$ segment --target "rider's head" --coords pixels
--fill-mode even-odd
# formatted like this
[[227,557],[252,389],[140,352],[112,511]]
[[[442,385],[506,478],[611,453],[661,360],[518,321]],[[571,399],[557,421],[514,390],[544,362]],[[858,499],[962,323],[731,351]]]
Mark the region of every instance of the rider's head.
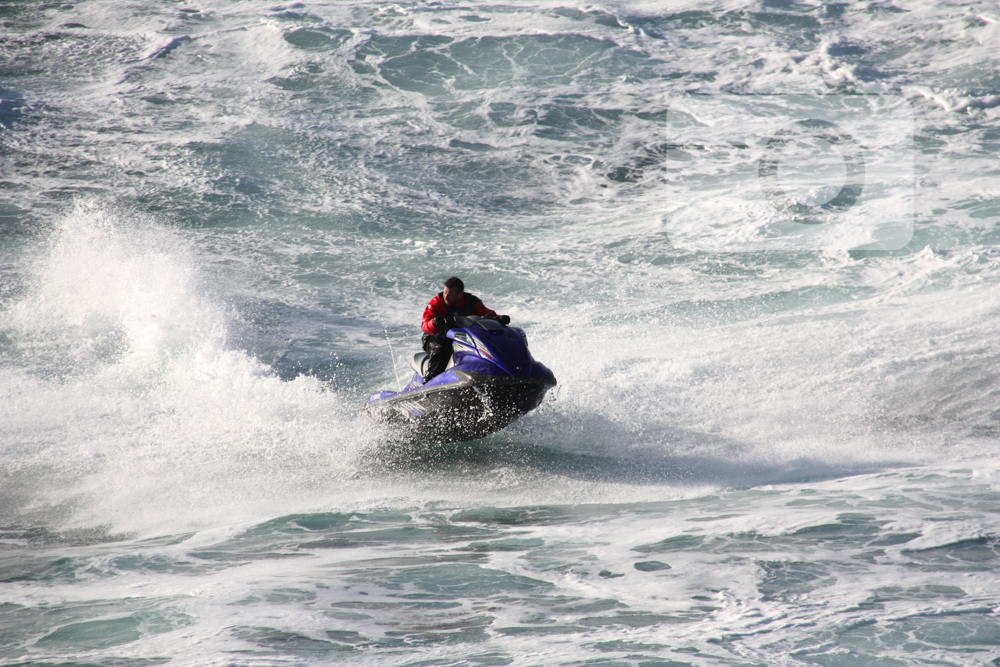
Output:
[[454,306],[460,301],[464,293],[464,284],[462,280],[456,277],[450,277],[445,283],[443,293],[443,297],[447,305]]

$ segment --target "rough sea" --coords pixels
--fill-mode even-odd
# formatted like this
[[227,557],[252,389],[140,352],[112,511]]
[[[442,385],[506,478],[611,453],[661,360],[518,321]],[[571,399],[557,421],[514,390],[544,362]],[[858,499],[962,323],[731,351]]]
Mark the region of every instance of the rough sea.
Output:
[[[1000,665],[1000,8],[995,3],[921,0],[436,1],[314,0],[0,0],[0,666],[268,666],[880,667]],[[541,407],[499,434],[450,446],[403,441],[375,425],[361,409],[368,394],[407,382],[423,308],[451,274],[527,332],[533,353],[560,381]]]

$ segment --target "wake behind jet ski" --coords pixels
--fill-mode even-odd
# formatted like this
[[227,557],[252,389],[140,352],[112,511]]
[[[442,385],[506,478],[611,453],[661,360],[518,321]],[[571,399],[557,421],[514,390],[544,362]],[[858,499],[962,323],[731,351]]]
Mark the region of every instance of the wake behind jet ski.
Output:
[[407,387],[399,392],[381,392],[368,398],[368,412],[379,421],[407,424],[417,436],[445,442],[476,439],[505,427],[514,420],[538,406],[548,388],[556,384],[554,374],[531,357],[523,330],[508,326],[510,319],[486,307],[479,298],[464,291],[464,283],[455,276],[445,282],[444,290],[431,300],[424,312],[422,323],[424,352],[416,354],[411,364],[416,374]]
[[515,420],[538,406],[549,389],[557,384],[551,370],[532,358],[524,331],[517,327],[507,326],[493,319],[476,316],[458,316],[446,336],[451,341],[454,352],[444,371],[425,382],[429,359],[426,352],[416,353],[410,363],[415,373],[409,384],[400,392],[383,391],[368,397],[366,405],[367,411],[377,422],[404,425],[416,438],[436,442],[457,442],[480,438],[504,428]]

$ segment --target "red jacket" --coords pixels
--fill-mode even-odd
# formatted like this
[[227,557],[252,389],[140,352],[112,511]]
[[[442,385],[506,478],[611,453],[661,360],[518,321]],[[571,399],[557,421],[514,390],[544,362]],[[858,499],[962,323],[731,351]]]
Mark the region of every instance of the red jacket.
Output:
[[455,315],[476,315],[486,317],[496,316],[496,312],[486,307],[478,297],[466,292],[456,306],[451,307],[445,302],[443,293],[440,293],[431,300],[425,309],[421,326],[422,330],[433,337],[439,333],[432,322],[437,316]]

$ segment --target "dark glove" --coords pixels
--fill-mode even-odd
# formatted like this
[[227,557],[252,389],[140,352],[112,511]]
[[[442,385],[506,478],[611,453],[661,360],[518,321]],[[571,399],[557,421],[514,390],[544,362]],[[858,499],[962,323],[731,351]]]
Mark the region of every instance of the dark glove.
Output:
[[435,328],[439,333],[443,334],[455,326],[455,320],[454,316],[438,316],[433,319],[433,324]]
[[510,324],[510,317],[506,315],[500,315],[495,318],[495,320],[506,326]]

